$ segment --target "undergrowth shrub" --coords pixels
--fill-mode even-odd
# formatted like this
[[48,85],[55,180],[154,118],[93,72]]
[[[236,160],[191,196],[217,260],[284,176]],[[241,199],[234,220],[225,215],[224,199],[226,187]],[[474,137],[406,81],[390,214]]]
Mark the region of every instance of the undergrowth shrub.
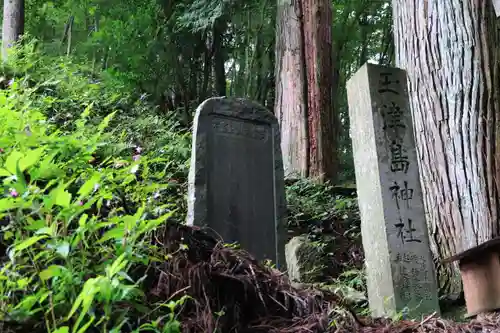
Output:
[[[85,120],[88,127],[97,126],[109,115],[113,113],[106,130],[113,133],[108,138],[109,144],[97,150],[94,157],[97,161],[102,161],[104,155],[111,153],[116,155],[125,156],[147,154],[153,158],[148,167],[149,183],[169,181],[171,186],[166,191],[169,195],[170,203],[176,204],[178,211],[177,217],[183,220],[186,209],[185,196],[187,189],[186,183],[189,166],[191,135],[189,129],[181,129],[174,114],[159,114],[156,107],[149,102],[146,96],[137,94],[123,76],[111,71],[93,72],[88,65],[74,60],[70,57],[56,57],[43,54],[35,49],[36,42],[26,37],[25,46],[13,50],[8,62],[2,64],[3,88],[15,91],[17,95],[14,106],[19,109],[29,107],[37,110],[44,115],[46,123],[62,131],[74,131],[82,110],[87,108],[89,113]],[[154,174],[160,175],[160,179],[155,179]]]
[[110,128],[116,131],[126,133],[122,140],[138,142],[146,149],[162,149],[167,142],[171,144],[173,140],[178,141],[172,146],[178,146],[183,153],[179,160],[182,164],[189,159],[189,129],[180,127],[177,113],[160,113],[157,106],[152,104],[146,94],[141,93],[129,82],[128,77],[115,70],[95,71],[92,67],[81,60],[66,56],[51,56],[42,53],[36,49],[36,41],[26,36],[24,46],[17,49],[13,49],[7,63],[1,64],[2,78],[0,82],[2,86],[11,85],[14,81],[22,89],[31,93],[29,97],[31,106],[38,109],[45,115],[48,122],[62,129],[73,129],[82,109],[92,104],[88,124],[97,125],[110,113],[115,112],[115,116],[110,123]]
[[[185,163],[174,146],[164,147],[164,151],[146,151],[128,140],[123,128],[110,129],[113,119],[119,116],[119,109],[97,117],[93,107],[99,103],[76,101],[73,110],[71,106],[80,90],[60,92],[50,97],[39,91],[45,82],[33,81],[27,76],[13,79],[6,89],[0,91],[0,178],[2,182],[2,196],[0,203],[1,232],[3,261],[0,270],[0,322],[37,322],[41,332],[115,332],[128,331],[179,332],[179,325],[173,314],[176,302],[160,305],[149,305],[145,296],[147,276],[145,267],[165,260],[165,254],[151,240],[152,233],[169,219],[173,218],[180,193],[170,192],[176,167]],[[65,126],[49,120],[54,116],[48,111],[56,103],[61,103],[57,112],[63,112],[63,104],[72,112],[72,126]],[[88,105],[77,114],[78,103]],[[155,308],[167,309],[158,316]]]
[[314,225],[323,221],[345,221],[346,224],[356,224],[359,220],[359,212],[357,204],[357,199],[334,194],[334,188],[331,184],[327,183],[322,184],[308,178],[302,178],[287,186],[286,189],[286,194],[288,209],[288,219],[290,227],[306,224]]
[[316,271],[317,279],[313,282],[332,284],[341,289],[364,292],[363,281],[358,275],[345,273],[362,272],[363,258],[361,243],[360,220],[357,199],[335,194],[335,188],[328,183],[322,184],[307,178],[302,178],[287,186],[286,190],[288,209],[288,227],[293,235],[306,234],[309,246],[316,247],[315,252],[317,267],[311,268],[311,271]]

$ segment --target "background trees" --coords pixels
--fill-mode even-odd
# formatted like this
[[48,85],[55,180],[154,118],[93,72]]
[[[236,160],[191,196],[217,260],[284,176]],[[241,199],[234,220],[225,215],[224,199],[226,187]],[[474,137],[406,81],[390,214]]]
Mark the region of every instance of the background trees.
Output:
[[[341,182],[353,180],[344,85],[347,77],[367,58],[387,64],[392,53],[390,9],[386,1],[374,2],[366,0],[337,2],[334,8],[330,2],[322,2],[320,7],[316,7],[316,2],[302,2],[309,14],[296,23],[309,30],[307,40],[296,42],[307,43],[308,57],[310,64],[320,61],[326,68],[316,79],[311,64],[300,80],[293,77],[282,57],[279,44],[292,49],[292,40],[282,40],[284,35],[275,28],[276,21],[282,22],[285,6],[294,12],[294,2],[259,0],[235,4],[222,1],[195,0],[173,1],[69,1],[51,2],[36,0],[26,4],[26,33],[40,41],[38,47],[50,56],[69,56],[74,61],[91,64],[91,70],[97,75],[112,75],[138,95],[146,94],[162,114],[173,113],[185,128],[189,127],[194,107],[205,98],[215,95],[242,96],[256,100],[271,109],[278,105],[277,114],[286,109],[282,116],[283,121],[296,121],[289,117],[301,106],[289,95],[283,100],[281,84],[275,85],[275,66],[280,67],[278,81],[296,84],[295,92],[310,78],[309,98],[303,101],[316,117],[309,117],[308,130],[309,140],[304,137],[306,126],[302,125],[303,131],[291,124],[289,138],[283,137],[290,166],[304,175],[320,176],[327,169],[325,179],[337,179]],[[307,117],[305,105],[302,112],[296,111],[299,117]],[[322,26],[322,34],[314,34],[316,25]],[[322,15],[317,21],[313,12],[318,10]],[[301,152],[303,158],[297,158],[293,149]],[[294,29],[289,19],[287,29]],[[278,59],[274,51],[278,44]],[[285,86],[287,95],[291,90]],[[314,148],[310,152],[305,146]]]

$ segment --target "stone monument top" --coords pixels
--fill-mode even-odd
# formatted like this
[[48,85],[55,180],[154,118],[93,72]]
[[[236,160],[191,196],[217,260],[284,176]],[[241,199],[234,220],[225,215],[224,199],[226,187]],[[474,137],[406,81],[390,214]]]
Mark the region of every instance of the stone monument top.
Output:
[[237,242],[259,260],[270,259],[281,269],[285,267],[284,253],[285,217],[286,211],[283,170],[278,121],[272,113],[257,103],[245,99],[218,97],[207,99],[197,108],[194,122],[191,163],[188,181],[188,224],[193,225],[207,226],[221,236],[226,243]]

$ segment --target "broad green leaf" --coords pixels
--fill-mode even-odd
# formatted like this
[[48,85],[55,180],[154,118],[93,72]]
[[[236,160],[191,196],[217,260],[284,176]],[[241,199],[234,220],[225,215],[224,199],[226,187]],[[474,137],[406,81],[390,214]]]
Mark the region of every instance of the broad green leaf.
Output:
[[68,191],[64,190],[60,190],[59,192],[58,190],[58,194],[55,201],[55,204],[61,206],[65,208],[69,207],[71,202],[71,195]]
[[39,230],[45,227],[45,225],[46,225],[44,220],[31,220],[29,224],[25,228],[25,230],[36,231],[34,230]]
[[15,309],[22,309],[26,311],[30,311],[33,307],[38,301],[39,297],[38,295],[29,295],[31,296],[27,296],[23,297],[20,303],[16,305]]
[[84,213],[84,214],[81,215],[79,221],[79,225],[80,227],[84,227],[86,224],[88,217],[88,215]]
[[180,330],[181,326],[179,322],[177,320],[173,319],[165,324],[162,331],[164,332],[162,333],[178,333],[182,332]]
[[59,277],[66,268],[62,266],[56,265],[52,265],[50,266],[44,270],[39,274],[41,279],[45,281],[50,279],[53,277]]
[[54,200],[55,196],[51,195],[47,196],[45,196],[43,197],[43,201],[44,205],[47,210],[51,210],[54,204]]
[[107,267],[108,269],[108,273],[109,277],[112,277],[120,271],[128,264],[128,260],[126,258],[126,253],[122,253],[113,263],[111,266]]
[[34,244],[40,240],[41,240],[49,237],[46,235],[41,235],[39,236],[34,236],[29,238],[18,244],[14,247],[15,252],[18,252],[23,250],[29,247]]
[[98,173],[94,173],[91,178],[84,183],[79,190],[78,193],[81,197],[84,197],[91,193],[94,188],[95,185],[100,181],[101,177],[102,176]]
[[66,208],[70,206],[71,200],[71,195],[68,191],[64,190],[67,185],[60,185],[60,186],[51,191],[50,196],[51,200],[50,201],[51,204],[53,204]]
[[25,192],[27,188],[27,184],[23,172],[20,167],[19,163],[17,163],[16,166],[16,173],[17,181],[13,186],[17,189],[18,189],[20,193],[24,193]]
[[105,232],[103,236],[98,242],[98,243],[102,243],[108,240],[113,239],[120,239],[124,237],[125,230],[124,230],[123,226],[118,226],[114,228]]
[[18,279],[17,284],[18,288],[23,289],[25,289],[29,284],[30,280],[27,278],[23,278],[19,280]]
[[152,220],[142,221],[141,222],[140,226],[134,236],[137,237],[145,233],[152,231],[156,228],[162,224],[169,218],[173,215],[174,211],[172,211],[168,213],[163,215],[157,219]]
[[24,171],[32,166],[39,161],[45,149],[44,147],[28,151],[20,161],[19,165],[22,172],[23,171]]
[[60,174],[60,170],[58,165],[53,162],[53,160],[56,154],[52,154],[52,155],[47,156],[43,159],[38,167],[39,168],[33,168],[30,172],[30,174],[32,178],[32,180],[45,179],[51,178],[51,177],[55,175]]
[[18,163],[24,156],[21,152],[17,151],[12,151],[10,155],[7,158],[5,162],[5,168],[12,174],[16,174],[16,170]]
[[73,327],[73,332],[77,331],[83,318],[86,316],[94,300],[94,298],[98,290],[96,286],[99,282],[101,278],[92,278],[87,280],[84,285],[82,290],[73,304],[73,306],[68,316],[67,315],[67,320],[69,320],[80,306],[82,308],[79,316]]
[[5,199],[0,199],[0,212],[6,211],[17,208],[19,205],[19,200],[17,200],[13,198],[3,198]]
[[43,227],[37,230],[36,230],[35,234],[37,235],[41,235],[43,234],[51,236],[54,236],[54,232],[55,230],[51,227],[47,227],[43,226]]
[[109,279],[102,279],[100,284],[99,285],[99,296],[103,298],[104,299],[106,303],[110,302],[113,294],[113,289]]
[[61,327],[51,332],[54,333],[69,333],[69,328],[68,326],[65,326]]

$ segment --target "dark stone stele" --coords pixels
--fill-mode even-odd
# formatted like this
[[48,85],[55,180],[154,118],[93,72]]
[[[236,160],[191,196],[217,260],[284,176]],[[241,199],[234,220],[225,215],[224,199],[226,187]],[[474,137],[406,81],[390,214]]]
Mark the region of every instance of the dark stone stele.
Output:
[[279,125],[275,116],[263,106],[249,100],[237,98],[216,97],[205,100],[197,109],[194,121],[191,163],[189,177],[187,224],[210,228],[227,243],[237,242],[244,249],[248,251],[258,260],[271,259],[281,271],[286,269],[284,254],[286,205]]

